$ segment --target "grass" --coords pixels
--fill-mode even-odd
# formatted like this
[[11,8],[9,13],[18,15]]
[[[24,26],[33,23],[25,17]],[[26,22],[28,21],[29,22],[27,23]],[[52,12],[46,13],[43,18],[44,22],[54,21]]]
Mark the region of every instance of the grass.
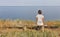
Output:
[[[18,19],[14,20],[7,19],[9,20],[5,20],[1,19],[3,20],[0,19],[0,37],[60,37],[60,28],[56,29],[53,29],[45,28],[45,32],[43,32],[40,30],[28,29],[25,31],[21,29],[14,28],[10,29],[8,28],[6,29],[2,27],[21,27],[19,26],[24,25],[25,27],[25,25],[29,27],[33,27],[31,26],[35,25],[35,22],[30,20],[22,20]],[[48,26],[55,26],[60,27],[60,21],[49,21],[45,22]]]
[[2,32],[0,33],[0,37],[59,37],[59,32],[49,30],[45,30],[45,32],[33,30],[21,31],[12,29],[14,30],[10,31],[11,29],[8,31],[6,29],[6,32]]
[[17,20],[12,20],[8,19],[10,20],[0,20],[0,27],[18,27],[22,25],[23,26],[24,25],[31,26],[35,24],[36,23],[30,20],[23,20],[15,19]]

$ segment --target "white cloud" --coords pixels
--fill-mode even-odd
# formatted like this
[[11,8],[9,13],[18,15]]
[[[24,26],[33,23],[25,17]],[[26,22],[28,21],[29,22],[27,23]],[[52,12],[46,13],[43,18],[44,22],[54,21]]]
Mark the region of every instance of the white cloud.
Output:
[[60,6],[60,0],[0,0],[0,6]]

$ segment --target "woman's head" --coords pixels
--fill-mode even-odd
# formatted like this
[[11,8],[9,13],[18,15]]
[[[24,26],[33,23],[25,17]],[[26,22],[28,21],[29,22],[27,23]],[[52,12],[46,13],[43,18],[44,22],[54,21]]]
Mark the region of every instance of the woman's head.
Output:
[[38,14],[42,14],[42,11],[40,10],[38,10]]

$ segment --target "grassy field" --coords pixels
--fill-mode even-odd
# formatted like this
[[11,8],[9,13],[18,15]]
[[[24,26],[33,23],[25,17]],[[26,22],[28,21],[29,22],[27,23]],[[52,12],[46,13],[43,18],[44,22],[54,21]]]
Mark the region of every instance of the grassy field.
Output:
[[0,30],[0,37],[60,37],[60,32],[58,31],[54,31],[47,29],[45,29],[45,32],[42,32],[40,29],[39,31],[33,30],[26,30],[26,31],[19,29],[6,29],[4,30]]
[[[43,33],[42,30],[29,29],[26,30],[26,31],[22,29],[16,28],[8,28],[9,27],[22,27],[20,26],[25,27],[23,26],[31,27],[35,25],[35,22],[30,20],[18,20],[20,19],[13,20],[9,19],[5,20],[1,19],[0,22],[0,37],[60,37],[60,21],[46,21],[45,23],[49,26],[54,26],[52,27],[56,26],[55,27],[57,26],[59,28],[45,28]],[[6,27],[7,27],[7,28],[6,28]]]

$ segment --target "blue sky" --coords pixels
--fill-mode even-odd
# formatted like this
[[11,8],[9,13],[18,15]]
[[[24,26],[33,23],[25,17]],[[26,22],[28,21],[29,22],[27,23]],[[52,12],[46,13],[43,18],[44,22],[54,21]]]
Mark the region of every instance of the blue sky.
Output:
[[60,6],[60,0],[0,0],[0,6]]

